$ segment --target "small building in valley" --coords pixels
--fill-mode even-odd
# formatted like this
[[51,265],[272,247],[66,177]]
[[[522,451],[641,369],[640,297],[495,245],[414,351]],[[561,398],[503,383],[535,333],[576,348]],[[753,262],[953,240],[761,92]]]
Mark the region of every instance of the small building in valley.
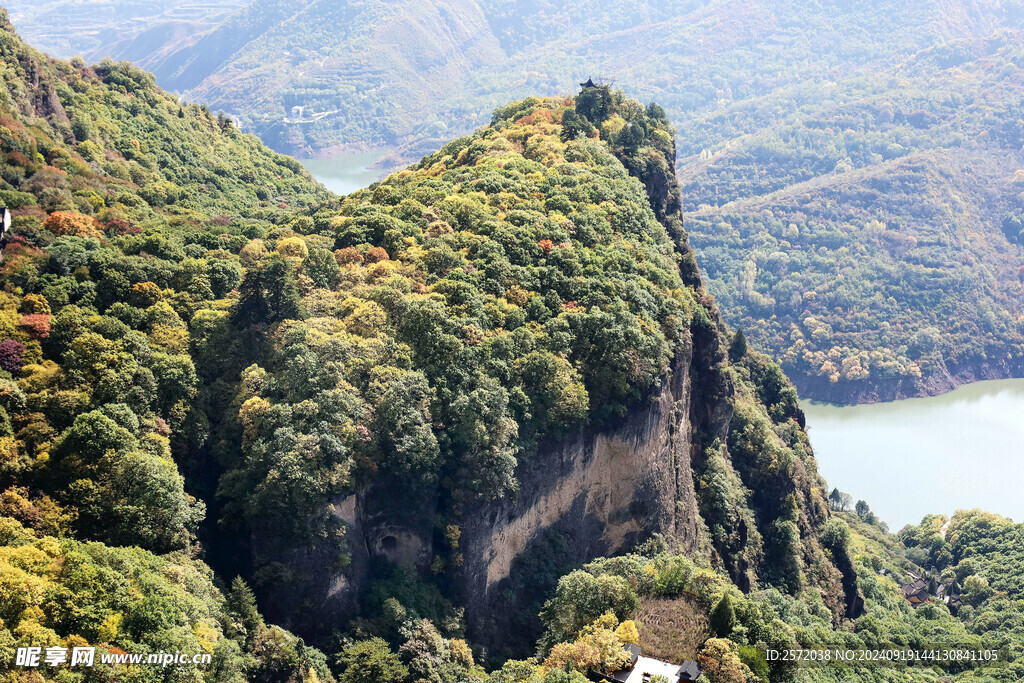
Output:
[[930,596],[928,582],[920,578],[915,578],[914,580],[900,587],[905,598],[915,607],[927,601]]
[[953,616],[957,616],[962,604],[961,596],[958,593],[953,595],[945,595],[944,601]]
[[630,656],[630,663],[626,668],[609,674],[604,674],[597,672],[592,672],[590,677],[592,681],[612,683],[650,683],[659,676],[671,683],[683,683],[687,681],[696,681],[701,675],[701,670],[696,661],[688,660],[681,665],[674,664],[643,656],[641,648],[635,645],[625,647]]

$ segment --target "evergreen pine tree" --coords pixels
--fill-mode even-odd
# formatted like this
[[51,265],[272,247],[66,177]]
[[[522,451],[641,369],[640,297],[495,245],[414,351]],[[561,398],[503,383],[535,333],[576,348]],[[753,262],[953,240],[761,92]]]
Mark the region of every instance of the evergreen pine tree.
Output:
[[729,593],[725,593],[712,612],[710,616],[710,620],[711,626],[718,636],[725,637],[729,635],[735,626],[736,619],[734,609],[731,603],[731,598]]
[[729,350],[729,357],[732,362],[738,362],[747,354],[747,342],[742,329],[737,329],[733,337]]
[[253,634],[265,624],[259,612],[254,593],[247,584],[239,575],[233,581],[225,603],[226,612],[231,618],[233,622],[230,629],[232,636],[240,636],[243,641],[249,642]]
[[247,271],[239,288],[239,300],[235,313],[235,320],[239,325],[246,326],[261,323],[272,323],[287,319],[302,319],[305,315],[295,278],[287,262],[278,255],[274,254],[256,267]]

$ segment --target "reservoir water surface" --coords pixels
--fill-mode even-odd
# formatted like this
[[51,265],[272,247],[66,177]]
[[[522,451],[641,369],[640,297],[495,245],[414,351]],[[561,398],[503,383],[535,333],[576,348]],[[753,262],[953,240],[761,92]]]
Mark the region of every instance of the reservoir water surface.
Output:
[[319,181],[330,190],[340,195],[345,195],[365,187],[378,180],[389,172],[387,169],[372,168],[368,167],[381,157],[382,151],[375,151],[324,159],[299,159],[300,163]]
[[919,523],[925,513],[951,514],[961,508],[980,508],[1024,522],[1024,378],[971,383],[941,396],[855,406],[838,406],[807,401],[800,402],[807,416],[808,432],[820,470],[827,480],[830,490],[835,487],[867,502],[875,513],[895,531],[909,523]]

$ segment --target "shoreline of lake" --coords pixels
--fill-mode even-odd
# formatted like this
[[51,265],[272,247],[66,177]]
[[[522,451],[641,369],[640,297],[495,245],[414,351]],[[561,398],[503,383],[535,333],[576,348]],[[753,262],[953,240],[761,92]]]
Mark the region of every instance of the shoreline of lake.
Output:
[[317,180],[334,193],[344,196],[363,188],[383,178],[396,169],[373,167],[382,156],[382,150],[370,151],[327,158],[297,159]]
[[832,384],[827,377],[787,373],[801,396],[825,403],[840,405],[851,405],[892,402],[909,399],[935,397],[954,391],[962,386],[980,382],[1024,377],[1024,358],[997,358],[991,359],[974,359],[956,363],[948,361],[939,369],[928,372],[919,378],[904,376],[885,379],[843,380]]
[[977,507],[1017,520],[1024,520],[1024,498],[1020,494],[1024,479],[1024,379],[998,379],[966,384],[939,396],[910,398],[892,402],[855,405],[839,405],[802,400],[808,431],[820,472],[828,482],[829,490],[835,487],[867,502],[875,513],[895,530],[908,523],[918,523],[925,513],[952,514],[956,509]]

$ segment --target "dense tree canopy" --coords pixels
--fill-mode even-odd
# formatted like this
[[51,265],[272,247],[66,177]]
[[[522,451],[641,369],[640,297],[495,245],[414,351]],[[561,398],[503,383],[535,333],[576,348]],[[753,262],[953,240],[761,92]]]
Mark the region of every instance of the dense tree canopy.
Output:
[[[206,564],[194,559],[206,506],[178,468],[207,437],[207,418],[197,403],[202,393],[189,326],[191,319],[217,320],[225,297],[240,285],[242,270],[236,253],[249,242],[246,230],[266,230],[287,200],[302,204],[327,195],[294,162],[274,154],[198,107],[184,107],[154,86],[150,75],[128,65],[108,63],[95,68],[50,60],[19,42],[3,15],[0,33],[4,94],[0,109],[0,201],[16,214],[4,251],[3,291],[0,295],[0,513],[3,589],[0,599],[3,672],[12,672],[14,647],[96,645],[103,652],[151,653],[159,650],[212,655],[213,665],[178,671],[185,678],[231,681],[332,679],[323,656],[284,630],[247,616],[241,630]],[[95,672],[103,680],[124,674],[106,669]],[[131,680],[158,680],[152,670]]]

